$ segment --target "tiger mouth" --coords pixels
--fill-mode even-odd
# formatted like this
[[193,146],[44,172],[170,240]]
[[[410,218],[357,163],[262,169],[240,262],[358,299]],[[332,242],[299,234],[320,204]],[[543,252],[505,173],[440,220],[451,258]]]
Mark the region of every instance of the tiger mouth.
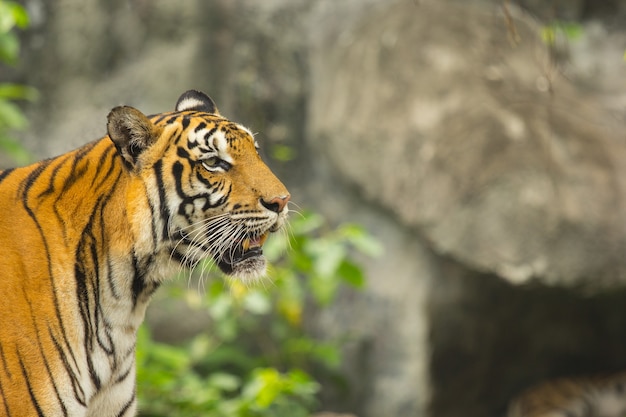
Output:
[[240,271],[244,269],[259,269],[265,267],[265,261],[263,257],[263,251],[262,247],[269,235],[269,231],[259,235],[249,235],[237,242],[230,248],[220,255],[216,262],[219,268],[225,273],[231,275],[235,275]]

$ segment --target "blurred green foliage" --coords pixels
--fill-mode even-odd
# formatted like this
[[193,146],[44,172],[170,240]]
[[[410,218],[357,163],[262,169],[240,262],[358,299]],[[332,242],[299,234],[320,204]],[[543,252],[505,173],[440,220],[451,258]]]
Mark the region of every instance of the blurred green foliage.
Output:
[[278,144],[280,145],[274,145],[271,150],[272,157],[276,160],[285,162],[293,160],[296,156],[296,153],[293,147],[286,145]]
[[364,274],[354,255],[378,255],[383,249],[362,227],[349,224],[330,230],[320,215],[308,213],[291,221],[289,233],[273,235],[264,246],[264,252],[271,264],[268,274],[273,280],[257,286],[247,286],[239,280],[228,280],[213,274],[207,277],[206,291],[171,286],[169,296],[183,298],[192,308],[207,311],[212,321],[211,328],[180,347],[153,342],[146,327],[141,329],[137,345],[138,391],[141,415],[155,417],[165,416],[254,417],[304,417],[317,407],[316,396],[321,386],[312,375],[322,373],[340,380],[339,370],[340,360],[339,348],[345,340],[318,340],[307,332],[302,319],[307,313],[331,305],[342,283],[356,289],[365,286]]
[[[34,88],[22,85],[4,82],[0,84],[0,151],[8,155],[18,164],[27,164],[30,160],[30,156],[19,143],[10,134],[14,132],[25,129],[27,125],[27,120],[22,111],[14,102],[20,100],[37,100],[37,92]],[[3,64],[13,66],[18,63],[20,46],[19,39],[15,32],[16,28],[23,29],[27,27],[29,22],[28,15],[25,9],[17,3],[8,1],[0,0],[0,60]]]
[[581,24],[572,22],[555,21],[547,25],[546,25],[541,28],[541,38],[546,45],[550,47],[554,47],[560,37],[568,41],[575,41],[583,36],[584,30]]

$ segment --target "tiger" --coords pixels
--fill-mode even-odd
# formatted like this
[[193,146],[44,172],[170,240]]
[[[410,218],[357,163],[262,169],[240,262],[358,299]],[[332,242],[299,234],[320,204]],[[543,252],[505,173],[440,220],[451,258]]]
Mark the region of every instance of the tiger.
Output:
[[166,279],[182,268],[193,268],[208,257],[225,274],[248,281],[261,279],[267,269],[262,247],[269,234],[282,228],[288,218],[290,194],[284,185],[261,159],[255,137],[248,129],[221,116],[213,100],[201,91],[189,90],[180,96],[173,111],[147,116],[131,106],[117,106],[108,113],[105,136],[68,153],[24,167],[0,170],[0,415],[11,417],[36,416],[107,417],[133,416],[137,413],[135,353],[136,336],[152,294]]
[[583,377],[565,377],[545,381],[529,388],[514,399],[509,405],[507,417],[626,417],[626,372],[619,372],[614,374]]

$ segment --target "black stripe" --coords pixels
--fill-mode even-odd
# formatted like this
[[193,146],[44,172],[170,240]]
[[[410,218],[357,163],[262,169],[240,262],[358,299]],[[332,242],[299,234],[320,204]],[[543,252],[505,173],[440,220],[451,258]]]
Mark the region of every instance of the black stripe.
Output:
[[22,374],[25,380],[31,400],[33,405],[36,410],[39,417],[44,417],[44,414],[36,398],[32,387],[30,383],[30,379],[26,370],[24,364],[20,355],[19,356],[19,351],[16,351],[19,361],[20,366],[22,371]]
[[140,296],[146,297],[150,297],[159,287],[160,283],[152,281],[146,281],[145,277],[148,266],[154,263],[154,258],[151,256],[141,262],[137,258],[133,253],[133,279],[131,285],[133,304],[133,310],[137,306]]
[[39,177],[47,167],[50,164],[51,160],[41,161],[38,165],[37,164],[34,168],[25,179],[21,182],[20,186],[20,190],[24,199],[23,203],[25,206],[26,202],[27,193],[34,183]]
[[124,415],[130,408],[134,403],[136,398],[136,392],[134,388],[132,394],[132,395],[128,402],[127,402],[117,414],[116,417],[123,417]]
[[196,179],[200,182],[204,184],[206,187],[210,189],[214,187],[214,185],[211,181],[207,179],[201,174],[199,170],[197,170],[195,174]]
[[175,115],[171,116],[165,120],[165,124],[171,124],[176,121],[179,117],[179,115]]
[[[184,264],[186,260],[185,258],[185,254],[179,252],[179,246],[175,247],[177,248],[171,253],[172,258],[181,264]],[[186,265],[184,266],[188,266],[190,265]]]
[[93,361],[92,355],[87,354],[87,363],[91,380],[93,384],[97,391],[101,390],[100,389],[102,384],[99,376],[96,371],[94,366]]
[[1,182],[11,173],[15,170],[15,168],[11,168],[3,171],[0,171],[0,182]]
[[207,126],[206,122],[203,121],[199,123],[198,126],[195,127],[194,132],[197,133],[207,127]]
[[78,367],[77,361],[67,337],[67,333],[62,319],[56,287],[54,283],[54,276],[51,263],[49,246],[44,232],[36,216],[33,211],[28,205],[29,198],[28,193],[30,189],[36,180],[50,163],[52,160],[47,160],[40,163],[27,177],[20,185],[20,191],[22,195],[22,203],[26,212],[34,222],[40,234],[41,239],[44,246],[45,254],[48,265],[48,275],[50,278],[49,282],[52,288],[53,302],[55,309],[55,314],[63,337],[63,341],[67,347],[76,366]]
[[2,384],[2,379],[0,379],[0,400],[4,406],[5,414],[6,417],[11,417],[11,413],[8,407],[8,401],[3,389]]
[[62,347],[56,338],[52,333],[51,329],[48,325],[48,330],[51,339],[59,355],[68,375],[70,376],[71,381],[75,399],[82,405],[86,407],[86,400],[84,392],[82,387],[79,382],[76,374],[72,368]]
[[[155,251],[158,246],[159,239],[158,234],[158,220],[159,218],[153,203],[152,199],[146,196],[149,205],[151,221],[151,228],[152,244]],[[166,239],[164,235],[161,239],[162,240]],[[166,227],[167,223],[168,222],[164,222]]]
[[126,371],[117,378],[114,382],[114,384],[118,384],[124,381],[130,374],[133,369],[134,365],[134,363],[133,361]]
[[[103,239],[103,218],[104,208],[110,196],[102,196],[99,197],[86,226],[83,232],[83,240],[88,239],[90,242],[85,244],[85,251],[84,256],[91,261],[92,269],[89,274],[91,285],[89,289],[94,299],[93,304],[95,308],[93,310],[93,332],[90,337],[95,336],[98,345],[109,355],[115,352],[112,343],[108,348],[100,338],[100,316],[101,312],[100,293],[100,265],[98,249],[97,246],[99,242],[106,242]],[[95,237],[94,230],[96,213],[100,213],[100,230],[101,232],[100,241]],[[91,313],[88,318],[91,319]]]
[[[101,381],[95,369],[92,356],[88,354],[93,351],[95,334],[96,340],[100,344],[100,340],[97,339],[99,322],[98,318],[99,284],[98,255],[96,246],[97,242],[93,234],[94,216],[102,210],[102,202],[109,199],[110,195],[101,195],[98,199],[87,223],[82,233],[82,238],[79,243],[76,250],[75,255],[76,262],[75,267],[76,291],[79,302],[79,310],[85,329],[85,338],[84,343],[87,354],[87,363],[91,380],[98,391],[101,387]],[[93,312],[90,306],[90,293],[94,298],[93,305],[96,307]],[[91,283],[91,289],[87,284],[88,279]],[[94,316],[92,320],[92,312]]]
[[148,117],[152,122],[155,125],[161,122],[167,117],[171,115],[171,113],[161,113],[163,114],[159,114],[148,116]]
[[183,201],[188,200],[187,196],[184,192],[182,186],[182,179],[184,167],[180,161],[176,161],[172,167],[172,176],[175,180],[176,188],[177,193]]
[[[98,143],[98,141],[94,141],[84,146],[73,153],[66,154],[52,160],[50,162],[58,161],[60,162],[54,167],[53,171],[49,174],[50,182],[48,189],[44,190],[38,197],[42,197],[45,195],[55,193],[57,202],[70,187],[77,181],[82,178],[89,167],[89,159],[87,159],[87,164],[79,169],[77,168],[80,161],[82,161]],[[58,171],[65,166],[67,162],[71,162],[70,174],[66,175],[62,184],[63,186],[59,192],[54,193],[54,188],[54,182],[57,177]]]
[[79,159],[74,159],[71,170],[69,174],[65,179],[62,190],[57,194],[57,199],[73,186],[76,182],[84,177],[86,172],[90,169],[88,164],[78,166]]
[[[67,160],[70,156],[69,156],[64,160],[60,162],[57,166],[55,166],[52,172],[49,176],[50,178],[48,189],[41,193],[38,197],[40,199],[46,195],[54,193],[54,181],[56,177],[58,172],[65,164]],[[64,222],[60,212],[57,207],[57,203],[59,200],[61,193],[58,193],[56,197],[55,201],[53,205],[53,211],[57,220],[60,224],[64,224]],[[67,242],[67,230],[64,226],[62,229],[63,237],[64,241]]]
[[137,257],[133,254],[132,262],[133,270],[133,278],[131,286],[132,297],[133,301],[133,307],[137,304],[138,297],[145,287],[145,283],[142,277],[142,273],[141,273]]
[[54,183],[57,174],[60,169],[64,166],[66,162],[71,156],[71,153],[63,156],[56,160],[59,162],[53,169],[49,177],[49,183],[48,188],[40,193],[36,198],[41,198],[46,195],[54,193]]
[[[109,198],[102,198],[103,203],[96,206],[94,210],[100,213],[100,238],[98,241],[92,233],[91,237],[93,241],[89,247],[94,270],[92,286],[92,291],[94,295],[94,306],[96,307],[94,312],[95,330],[96,339],[101,349],[109,356],[113,355],[115,362],[115,349],[110,332],[110,325],[106,320],[105,315],[102,311],[102,304],[100,301],[100,266],[99,255],[97,249],[96,244],[106,242],[104,226],[104,211]],[[101,330],[100,323],[104,324],[104,332],[106,340],[101,339]]]
[[146,285],[143,274],[142,269],[139,265],[138,260],[133,253],[133,278],[131,288],[132,291],[133,309],[136,307],[138,301],[139,295],[143,292],[146,287]]
[[226,203],[229,199],[232,192],[232,183],[230,183],[228,189],[228,191],[211,207],[217,207]]
[[[86,354],[88,369],[91,380],[97,391],[101,386],[101,381],[95,370],[93,363],[91,352],[93,352],[93,337],[94,333],[93,326],[93,321],[91,317],[90,298],[90,292],[86,281],[91,278],[87,276],[88,271],[86,255],[89,251],[83,247],[88,244],[85,239],[90,235],[85,233],[85,229],[83,232],[83,239],[80,241],[76,251],[75,275],[76,283],[76,291],[79,304],[79,312],[85,329],[84,340],[84,347]],[[90,226],[88,222],[86,229]]]
[[[96,328],[96,335],[98,344],[105,353],[110,356],[113,356],[113,363],[112,367],[114,368],[117,366],[116,363],[115,347],[111,333],[111,327],[110,323],[106,321],[106,317],[102,309],[102,304],[98,302],[96,305],[97,309],[96,320],[97,325]],[[104,332],[105,340],[101,339],[101,333],[99,323],[102,322],[104,328]]]
[[44,349],[41,341],[40,334],[39,330],[37,326],[36,319],[32,306],[32,304],[26,293],[26,291],[24,288],[24,297],[29,307],[30,314],[32,323],[35,333],[37,339],[37,343],[40,353],[41,357],[43,360],[45,368],[55,393],[58,401],[60,405],[64,416],[68,416],[68,412],[59,392],[58,387],[51,370],[49,363],[47,359],[47,355]]
[[12,379],[12,375],[8,367],[8,366],[2,345],[0,343],[0,358],[2,362],[3,367],[9,379]]
[[120,294],[118,293],[118,289],[116,288],[115,283],[113,277],[113,267],[111,263],[111,259],[107,257],[107,283],[108,281],[110,291],[112,295],[115,300],[120,300]]
[[184,166],[180,161],[176,161],[172,167],[172,176],[175,181],[175,187],[178,195],[182,201],[178,208],[178,214],[185,217],[188,222],[191,223],[190,215],[186,211],[186,206],[190,204],[193,205],[193,198],[188,197],[184,192],[182,185]]
[[[100,241],[102,244],[108,240],[105,228],[106,223],[105,214],[105,208],[107,204],[113,196],[123,174],[121,170],[115,180],[113,185],[110,189],[107,198],[103,202],[102,208],[100,210],[100,216],[99,220],[100,224]],[[115,299],[119,300],[121,296],[115,286],[115,282],[113,278],[113,268],[111,263],[111,259],[107,256],[106,260],[107,264],[107,273],[106,280],[108,284],[110,292]],[[127,213],[124,213],[120,215],[125,218]],[[111,171],[110,169],[106,175],[109,176]],[[103,253],[104,251],[104,244],[103,246]]]
[[206,142],[206,143],[204,144],[209,145],[209,138],[218,130],[218,126],[217,125],[211,129],[206,133],[205,132],[204,138]]
[[166,240],[169,235],[167,227],[170,214],[166,199],[166,194],[164,182],[163,177],[163,165],[162,160],[158,160],[154,165],[154,168],[159,196],[159,214],[161,218],[162,224],[162,228],[161,239]]
[[[112,146],[109,147],[101,154],[96,167],[96,173],[92,182],[92,186],[94,185],[97,178],[99,177],[108,178],[114,168],[117,165],[113,162],[116,160],[112,157],[112,153],[115,148]],[[104,175],[101,175],[104,163],[108,160],[112,161],[111,162],[107,171]]]
[[189,159],[190,155],[188,151],[181,146],[178,146],[177,149],[177,156],[184,159]]

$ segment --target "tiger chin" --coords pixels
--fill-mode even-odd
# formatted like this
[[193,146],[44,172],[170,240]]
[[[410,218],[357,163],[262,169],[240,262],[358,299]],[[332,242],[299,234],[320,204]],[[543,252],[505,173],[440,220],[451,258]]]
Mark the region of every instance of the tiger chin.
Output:
[[182,267],[193,268],[209,257],[224,273],[249,281],[265,275],[266,265],[262,247],[269,235],[284,226],[288,213],[289,191],[260,158],[256,140],[248,129],[221,116],[214,102],[205,94],[191,89],[180,97],[173,111],[147,116],[132,106],[115,107],[108,116],[107,135],[74,151],[24,167],[0,171],[0,246],[3,252],[0,263],[0,416],[53,415],[80,417],[134,416],[136,412],[134,351],[137,331],[153,292],[173,270]]

